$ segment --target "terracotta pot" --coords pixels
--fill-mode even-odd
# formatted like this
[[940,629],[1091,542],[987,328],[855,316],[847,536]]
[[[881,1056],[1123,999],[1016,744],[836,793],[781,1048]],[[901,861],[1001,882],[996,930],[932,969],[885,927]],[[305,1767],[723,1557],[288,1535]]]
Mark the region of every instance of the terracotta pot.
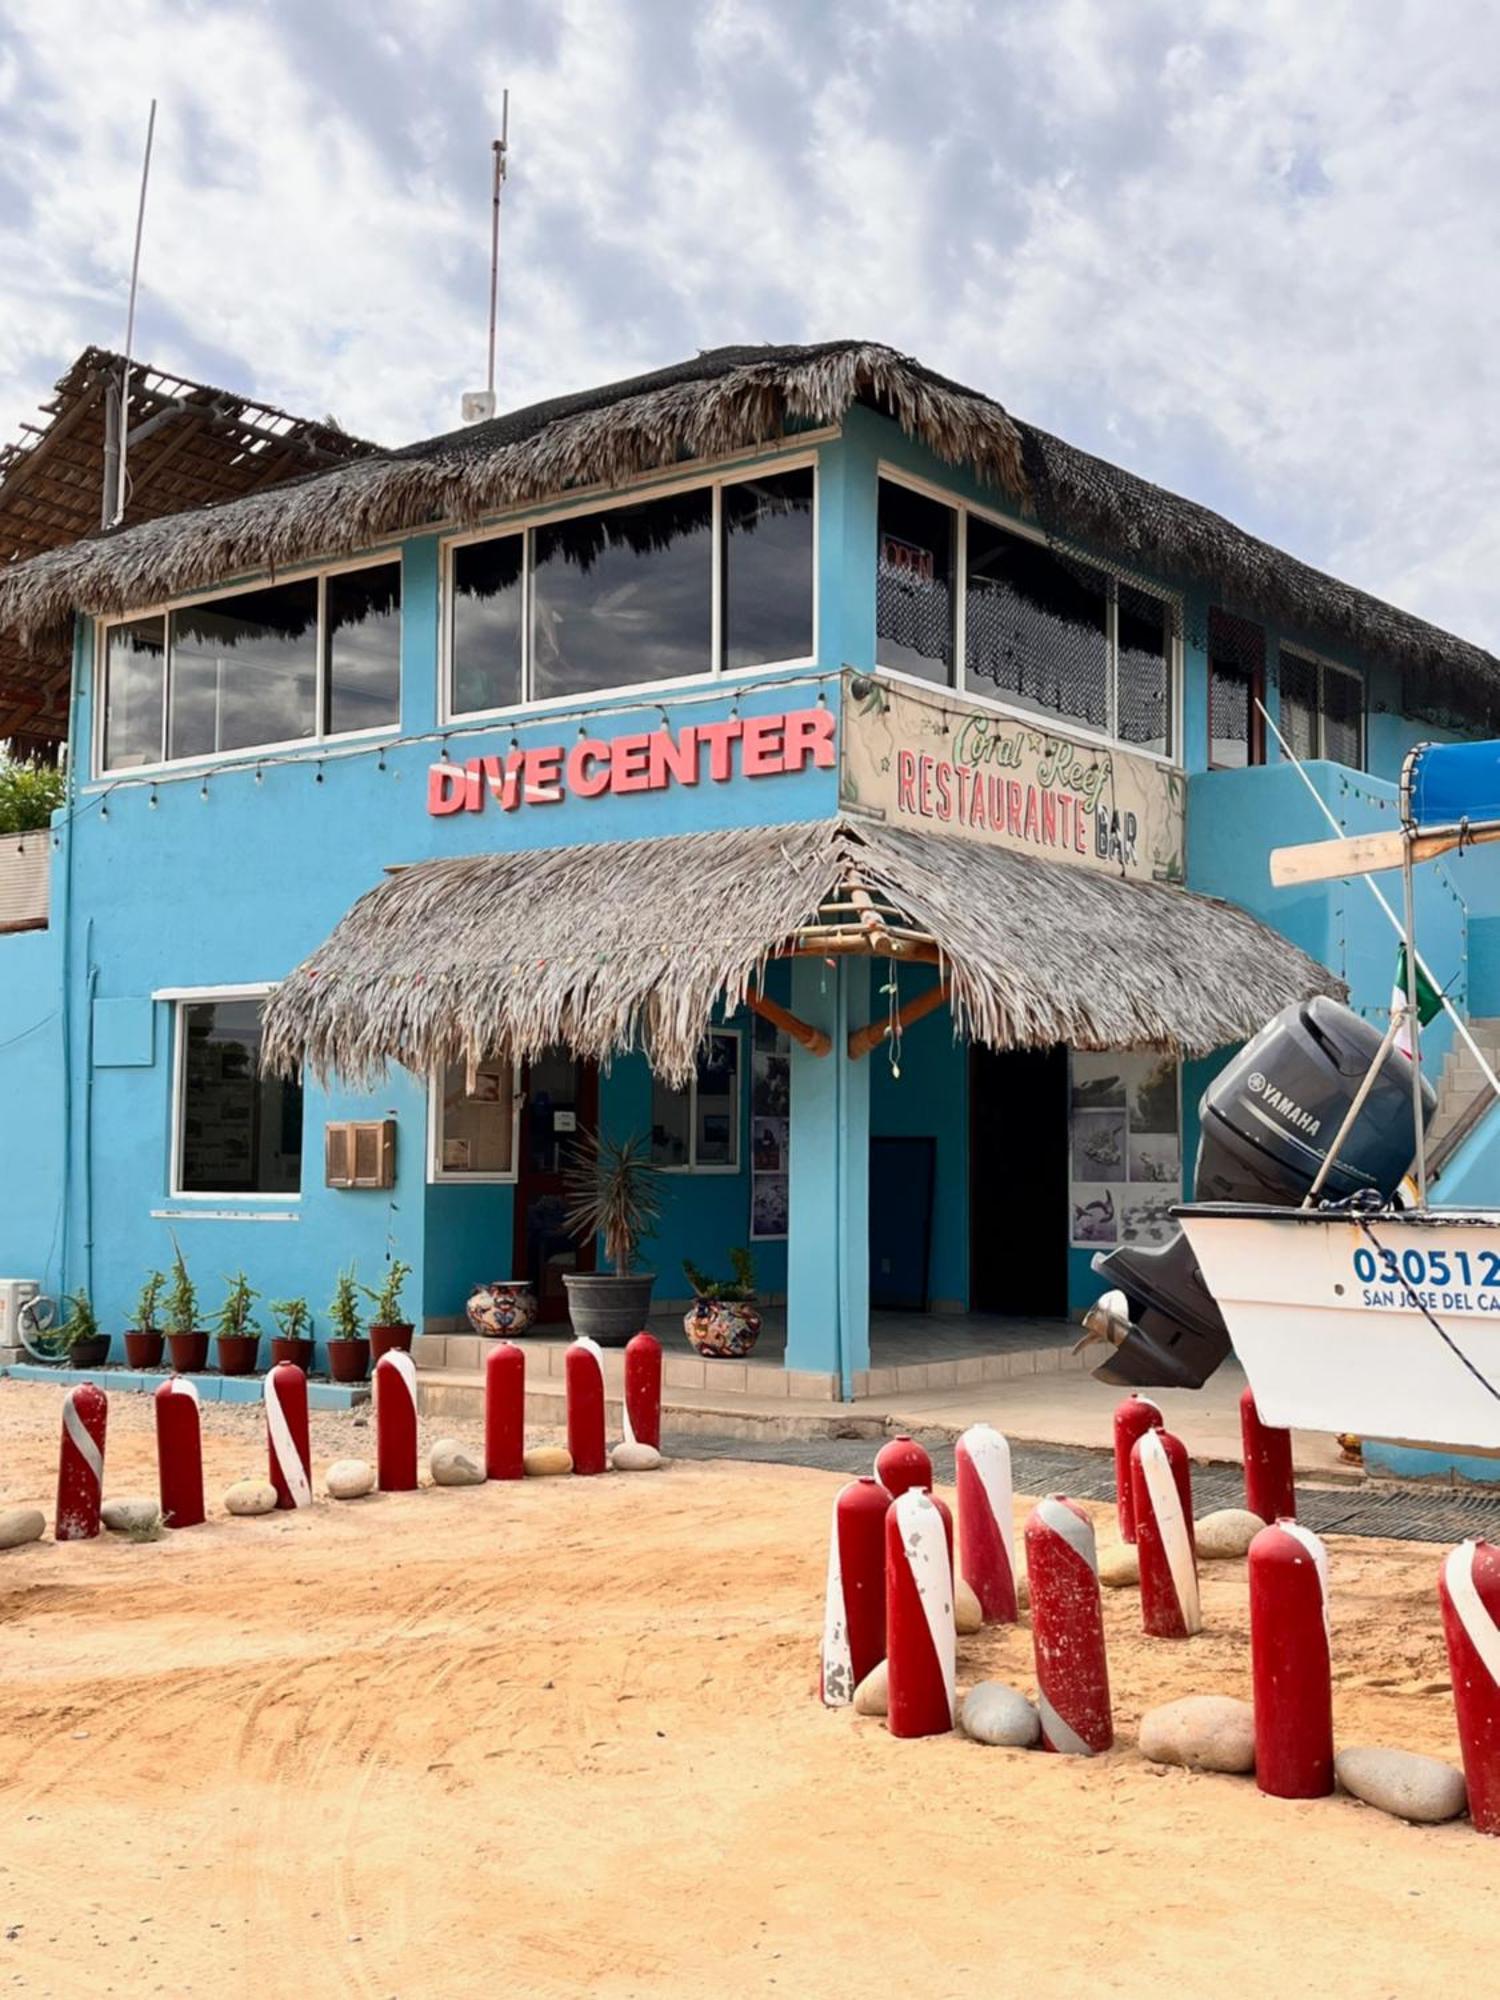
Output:
[[369,1330],[370,1359],[375,1362],[384,1354],[391,1351],[410,1352],[414,1330],[414,1326],[408,1322],[389,1325],[370,1325]]
[[220,1335],[216,1339],[219,1372],[227,1376],[244,1376],[255,1372],[259,1356],[260,1334]]
[[164,1351],[164,1336],[158,1332],[144,1332],[133,1330],[123,1334],[127,1365],[134,1370],[154,1369],[162,1366]]
[[103,1334],[86,1339],[75,1341],[69,1353],[70,1366],[79,1369],[94,1369],[104,1367],[108,1362],[111,1337]]
[[311,1369],[314,1351],[314,1342],[309,1338],[292,1338],[278,1335],[271,1338],[272,1366],[289,1363],[300,1367],[305,1373]]
[[474,1332],[484,1337],[507,1338],[526,1333],[534,1323],[537,1315],[537,1303],[534,1288],[530,1281],[492,1281],[477,1285],[467,1302],[466,1315]]
[[370,1344],[365,1338],[351,1339],[332,1338],[328,1341],[329,1367],[332,1380],[342,1383],[357,1383],[366,1380],[370,1359]]
[[166,1337],[172,1368],[179,1373],[201,1372],[207,1366],[210,1336],[207,1331],[195,1331],[188,1333],[169,1333]]
[[697,1298],[684,1316],[684,1330],[691,1345],[698,1354],[706,1358],[739,1359],[751,1353],[757,1343],[762,1324],[757,1302]]

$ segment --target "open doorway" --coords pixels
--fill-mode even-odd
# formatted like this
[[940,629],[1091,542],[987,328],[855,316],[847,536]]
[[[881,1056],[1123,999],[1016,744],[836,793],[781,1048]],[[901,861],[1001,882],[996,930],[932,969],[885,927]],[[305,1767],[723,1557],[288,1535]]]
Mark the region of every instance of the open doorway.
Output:
[[569,1317],[563,1273],[595,1269],[595,1243],[578,1243],[566,1227],[567,1200],[562,1177],[570,1144],[579,1133],[596,1127],[598,1116],[598,1071],[595,1065],[578,1059],[565,1049],[551,1049],[524,1069],[515,1211],[514,1271],[532,1282],[538,1303],[538,1324],[558,1324]]
[[1065,1318],[1068,1310],[1068,1059],[1066,1049],[998,1051],[975,1045],[969,1051],[969,1107],[970,1311],[1023,1317]]

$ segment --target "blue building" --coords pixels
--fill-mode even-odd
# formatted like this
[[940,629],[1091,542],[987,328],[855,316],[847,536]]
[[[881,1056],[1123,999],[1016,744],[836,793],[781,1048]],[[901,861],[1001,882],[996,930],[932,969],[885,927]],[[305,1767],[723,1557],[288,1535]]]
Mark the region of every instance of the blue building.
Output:
[[[578,1131],[638,1137],[662,1170],[662,1220],[646,1251],[661,1312],[683,1310],[682,1259],[719,1271],[746,1244],[773,1324],[761,1355],[801,1392],[859,1396],[930,1327],[933,1359],[968,1381],[1021,1325],[1065,1320],[1093,1297],[1097,1248],[1159,1239],[1193,1157],[1197,1096],[1227,1052],[1290,998],[1342,987],[1372,1017],[1389,1007],[1396,938],[1363,882],[1272,892],[1270,847],[1392,822],[1400,759],[1420,739],[1494,733],[1500,661],[1261,544],[1219,517],[1068,446],[885,347],[736,348],[42,555],[0,574],[0,629],[24,639],[71,629],[70,795],[49,836],[48,922],[0,935],[0,1273],[91,1296],[107,1329],[123,1331],[140,1279],[179,1246],[207,1296],[240,1267],[263,1295],[326,1301],[340,1266],[373,1283],[393,1255],[412,1265],[416,1314],[435,1341],[458,1330],[477,1282],[530,1277],[547,1320],[565,1314],[562,1274],[599,1260],[561,1228],[559,1170]],[[1461,1012],[1500,1017],[1500,892],[1484,854],[1423,871],[1422,946]]]

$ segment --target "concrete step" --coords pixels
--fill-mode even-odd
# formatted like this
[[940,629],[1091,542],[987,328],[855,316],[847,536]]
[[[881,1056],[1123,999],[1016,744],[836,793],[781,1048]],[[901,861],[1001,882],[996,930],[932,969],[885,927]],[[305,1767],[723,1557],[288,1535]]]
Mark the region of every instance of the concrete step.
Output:
[[[733,1395],[719,1398],[708,1392],[664,1392],[662,1415],[663,1433],[759,1440],[782,1438],[882,1438],[894,1430],[884,1410],[824,1401]],[[418,1406],[423,1417],[478,1423],[483,1422],[484,1382],[479,1372],[444,1369],[418,1372]],[[561,1381],[528,1379],[524,1414],[528,1425],[560,1431],[566,1428],[566,1393]],[[606,1427],[610,1436],[618,1439],[623,1427],[620,1396],[606,1392]]]

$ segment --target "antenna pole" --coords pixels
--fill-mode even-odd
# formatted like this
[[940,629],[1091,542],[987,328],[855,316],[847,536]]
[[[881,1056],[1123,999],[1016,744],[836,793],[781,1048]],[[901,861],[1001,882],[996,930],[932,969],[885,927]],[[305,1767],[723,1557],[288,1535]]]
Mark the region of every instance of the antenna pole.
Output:
[[126,502],[131,367],[142,238],[157,105],[157,100],[153,97],[150,107],[142,170],[130,281],[118,434],[117,481],[111,525],[117,525],[124,517]]
[[502,128],[500,137],[493,142],[492,231],[486,392],[493,398],[495,383],[495,373],[502,189],[507,175],[508,131],[508,88],[502,94]]

